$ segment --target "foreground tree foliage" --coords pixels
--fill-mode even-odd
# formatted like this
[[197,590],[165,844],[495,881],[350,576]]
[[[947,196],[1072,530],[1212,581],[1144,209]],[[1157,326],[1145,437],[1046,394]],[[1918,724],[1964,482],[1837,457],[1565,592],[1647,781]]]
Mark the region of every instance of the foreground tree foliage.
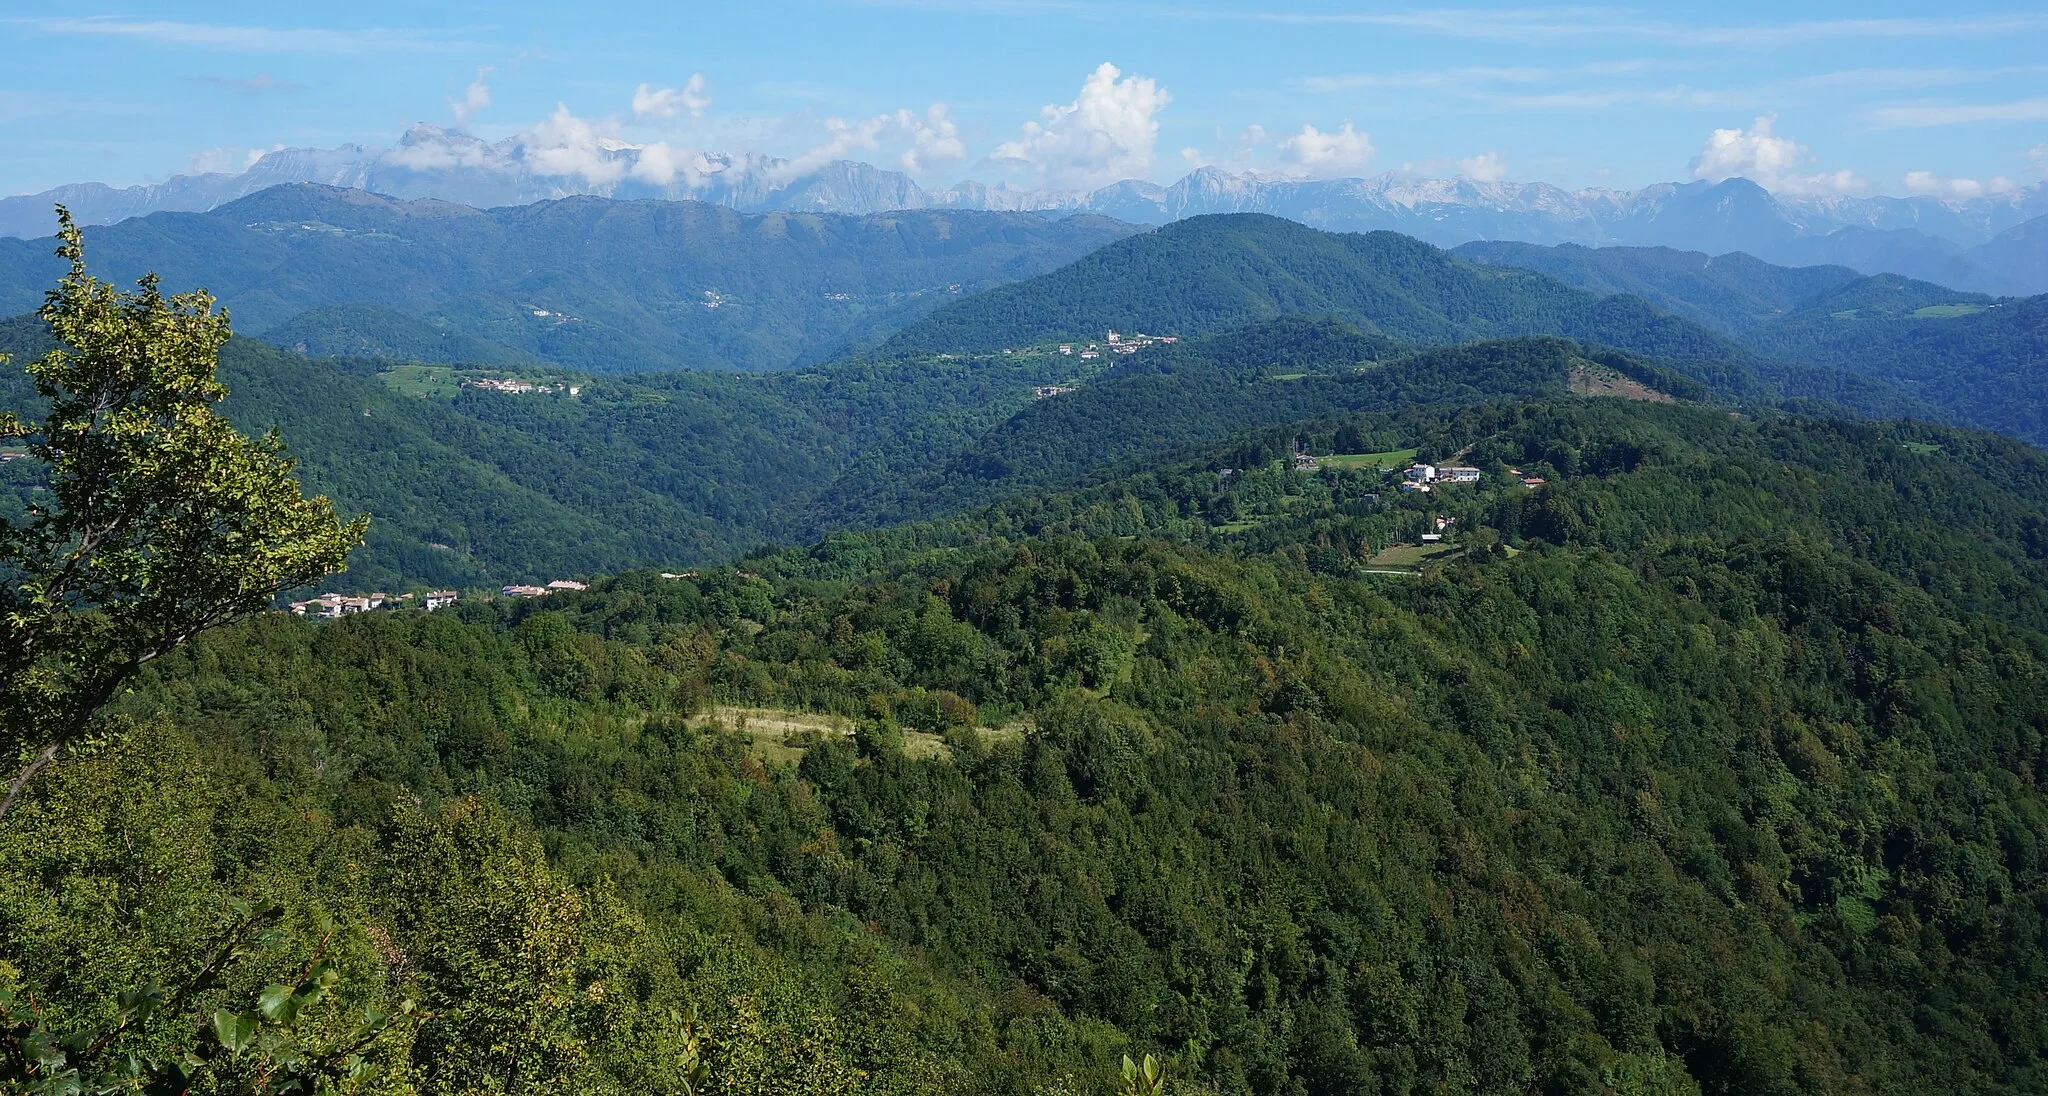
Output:
[[[364,533],[366,521],[340,522],[325,498],[304,498],[277,436],[248,440],[209,408],[226,394],[213,375],[229,326],[204,293],[164,298],[153,275],[134,294],[119,291],[86,273],[80,232],[60,208],[60,250],[71,269],[40,312],[60,346],[28,367],[47,409],[38,424],[5,416],[0,437],[27,439],[27,454],[42,465],[40,490],[25,516],[0,521],[0,745],[12,775],[0,804],[4,821],[37,775],[59,760],[117,741],[130,722],[102,711],[138,670],[201,633],[268,608],[277,592],[334,572]],[[340,972],[326,956],[334,929],[319,936],[297,974],[223,996],[226,981],[276,942],[273,926],[284,910],[227,898],[228,923],[183,940],[175,971],[135,969],[78,1013],[47,1008],[42,992],[18,983],[19,970],[0,962],[0,1083],[30,1093],[185,1092],[196,1084],[233,1092],[315,1093],[353,1088],[369,1071],[361,1053],[386,1029],[386,1015],[370,1009],[340,1027],[326,1009]],[[97,829],[129,807],[109,802],[106,814],[76,820]],[[50,851],[65,846],[72,833],[44,832]],[[17,823],[5,840],[27,836]]]
[[71,266],[40,312],[60,345],[28,368],[48,409],[39,424],[0,417],[0,437],[30,439],[26,451],[45,466],[44,492],[22,521],[0,522],[0,741],[14,773],[0,806],[3,818],[30,779],[65,752],[105,735],[97,714],[139,667],[212,628],[268,607],[277,593],[336,571],[367,529],[366,519],[340,523],[326,499],[303,497],[276,434],[249,440],[210,408],[226,394],[214,375],[229,323],[203,292],[164,298],[153,274],[128,294],[88,274],[80,231],[60,207],[60,254]]

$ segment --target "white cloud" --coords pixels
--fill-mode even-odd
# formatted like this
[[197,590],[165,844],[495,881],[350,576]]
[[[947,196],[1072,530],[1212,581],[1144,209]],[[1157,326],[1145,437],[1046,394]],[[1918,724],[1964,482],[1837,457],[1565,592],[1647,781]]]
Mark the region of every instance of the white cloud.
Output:
[[281,143],[265,147],[235,148],[216,146],[194,155],[188,160],[187,173],[196,174],[207,174],[214,173],[233,174],[246,171],[268,153],[285,148]]
[[600,187],[617,183],[626,174],[629,164],[620,151],[631,148],[614,138],[615,124],[609,121],[593,122],[574,115],[565,104],[558,104],[557,110],[547,119],[521,135],[520,141],[524,158],[536,173],[542,175],[581,177],[587,184]]
[[633,95],[632,110],[636,117],[674,118],[686,112],[692,117],[699,117],[711,104],[712,100],[706,92],[706,82],[702,73],[693,73],[681,89],[663,87],[656,90],[646,83],[640,84]]
[[1103,62],[1085,80],[1075,101],[1064,105],[1048,105],[1042,109],[1042,120],[1025,123],[1018,138],[1000,145],[989,155],[992,163],[1028,170],[1053,186],[1095,187],[1126,178],[1143,177],[1151,168],[1158,132],[1157,116],[1171,101],[1171,95],[1151,78],[1135,76],[1125,77],[1113,63]]
[[1986,123],[2036,121],[2048,118],[2048,97],[1997,103],[1884,107],[1871,112],[1878,125],[1890,128],[1918,128]]
[[274,93],[290,93],[303,90],[303,85],[289,80],[281,79],[268,72],[260,72],[245,78],[214,76],[203,76],[195,78],[200,82],[236,91],[253,96]]
[[1792,139],[1774,134],[1775,116],[1756,117],[1750,129],[1714,129],[1701,153],[1692,160],[1692,175],[1695,180],[1718,181],[1736,177],[1749,179],[1768,190],[1799,194],[1845,193],[1863,189],[1867,184],[1850,171],[1802,173],[1812,159],[1809,149]]
[[1214,166],[1242,172],[1255,169],[1254,159],[1258,152],[1270,139],[1266,128],[1256,123],[1248,126],[1233,139],[1225,137],[1219,126],[1216,134],[1218,142],[1223,146],[1223,152],[1214,158],[1198,147],[1186,147],[1181,150],[1181,157],[1191,169]]
[[1463,175],[1472,180],[1482,182],[1493,182],[1505,179],[1507,172],[1505,155],[1497,151],[1489,150],[1476,155],[1459,160],[1458,165]]
[[966,147],[959,135],[956,122],[950,117],[948,107],[943,103],[934,103],[921,117],[907,110],[898,110],[895,123],[909,137],[910,145],[901,155],[899,161],[904,171],[919,174],[953,164],[965,159],[967,155]]
[[1312,125],[1305,124],[1300,132],[1280,142],[1278,146],[1282,163],[1312,176],[1336,177],[1362,170],[1370,161],[1375,152],[1368,134],[1356,130],[1351,120],[1345,119],[1336,131],[1326,133],[1319,131]]
[[2012,194],[2021,189],[2010,179],[2003,176],[1995,176],[1987,182],[1962,177],[1942,178],[1929,171],[1908,171],[1903,178],[1903,184],[1909,193],[1959,199],[1977,198],[1989,194]]
[[492,95],[486,79],[495,71],[492,66],[482,65],[477,67],[475,79],[468,85],[462,100],[449,100],[449,106],[458,125],[465,123],[492,104]]
[[879,147],[879,139],[896,121],[896,115],[885,114],[858,121],[831,118],[825,119],[826,138],[823,142],[781,164],[773,173],[778,181],[786,181],[806,175],[835,161],[843,159],[856,150],[873,150]]
[[2038,174],[2042,175],[2044,180],[2048,180],[2048,142],[2045,142],[2031,149],[2028,154],[2029,159]]
[[450,52],[476,48],[473,43],[436,39],[420,31],[379,28],[344,30],[324,28],[277,28],[130,19],[114,17],[69,17],[30,20],[37,30],[47,33],[92,35],[149,41],[161,44],[236,51],[347,54],[378,54],[394,52]]

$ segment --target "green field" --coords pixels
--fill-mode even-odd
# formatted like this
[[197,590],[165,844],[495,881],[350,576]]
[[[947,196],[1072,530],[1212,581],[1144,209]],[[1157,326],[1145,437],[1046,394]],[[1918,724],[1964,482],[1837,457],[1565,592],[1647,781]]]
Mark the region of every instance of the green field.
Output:
[[1373,453],[1341,454],[1319,457],[1319,464],[1323,467],[1349,469],[1404,467],[1413,461],[1418,450],[1412,448],[1408,449]]
[[1942,451],[1942,447],[1934,444],[1921,442],[1905,442],[1901,447],[1913,453],[1920,455],[1933,455]]
[[1377,554],[1369,561],[1369,565],[1375,567],[1417,567],[1424,563],[1456,554],[1460,549],[1448,543],[1428,544],[1399,544],[1391,546]]
[[1933,305],[1922,307],[1910,313],[1912,318],[1922,319],[1953,318],[1975,314],[1985,310],[1985,306],[1971,303],[1957,303],[1955,304]]
[[1296,373],[1276,374],[1269,377],[1270,380],[1277,381],[1293,381],[1303,379],[1309,375],[1305,373],[1298,372]]
[[422,398],[452,399],[458,393],[461,379],[457,370],[444,366],[409,364],[394,367],[378,374],[379,379],[389,388],[400,395]]

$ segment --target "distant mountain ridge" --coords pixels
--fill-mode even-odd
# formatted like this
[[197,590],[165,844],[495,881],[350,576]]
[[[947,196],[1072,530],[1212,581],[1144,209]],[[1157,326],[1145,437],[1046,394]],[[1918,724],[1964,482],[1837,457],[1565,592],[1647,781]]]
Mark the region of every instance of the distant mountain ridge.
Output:
[[1665,246],[1716,253],[1742,251],[1786,266],[1838,263],[1865,273],[1891,272],[1969,290],[2005,294],[2048,292],[2048,185],[1977,199],[1773,195],[1749,180],[1655,184],[1638,190],[1567,190],[1550,184],[1418,178],[1402,173],[1317,181],[1201,168],[1169,186],[1131,179],[1089,192],[964,183],[928,189],[902,173],[842,160],[811,169],[774,157],[699,153],[682,165],[655,159],[641,146],[609,141],[575,174],[563,174],[554,160],[515,137],[493,142],[422,123],[389,148],[288,149],[266,154],[243,173],[178,176],[161,184],[120,189],[89,183],[0,200],[0,235],[39,236],[47,231],[50,205],[64,201],[85,224],[102,224],[159,211],[204,211],[281,183],[308,182],[367,190],[400,198],[437,198],[483,209],[576,195],[704,201],[748,212],[795,211],[863,214],[906,209],[957,209],[1100,214],[1143,225],[1214,213],[1263,212],[1333,231],[1395,230],[1444,247],[1479,239],[1596,246]]
[[[1140,229],[1085,212],[1059,220],[1023,213],[925,209],[861,216],[786,212],[749,214],[702,202],[612,200],[583,196],[484,211],[439,200],[399,201],[355,189],[302,184],[274,187],[206,213],[161,213],[88,230],[88,244],[105,274],[125,283],[152,269],[178,289],[205,287],[232,311],[239,330],[306,353],[496,363],[540,361],[601,373],[689,368],[776,369],[809,362],[885,336],[947,300],[1053,269]],[[50,240],[0,239],[0,316],[30,311],[61,270]]]

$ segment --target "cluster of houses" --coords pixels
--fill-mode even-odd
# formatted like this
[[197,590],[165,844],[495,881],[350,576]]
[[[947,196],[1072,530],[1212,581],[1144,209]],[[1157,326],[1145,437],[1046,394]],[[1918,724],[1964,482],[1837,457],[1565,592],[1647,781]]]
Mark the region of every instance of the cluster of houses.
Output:
[[579,395],[581,385],[552,384],[528,382],[510,378],[498,378],[485,377],[468,379],[461,382],[466,386],[509,394],[527,394],[539,392],[565,392],[572,397]]
[[1033,392],[1035,399],[1047,399],[1071,393],[1077,390],[1077,385],[1044,385],[1034,387]]
[[1463,466],[1437,466],[1426,464],[1416,464],[1404,470],[1400,490],[1413,493],[1428,493],[1436,486],[1477,483],[1482,476],[1479,468]]
[[1070,356],[1077,355],[1083,360],[1096,360],[1105,352],[1127,355],[1136,353],[1143,348],[1155,345],[1176,343],[1179,336],[1155,336],[1138,333],[1121,333],[1110,329],[1106,334],[1105,345],[1092,342],[1083,345],[1061,344],[1057,347],[1060,354]]
[[296,615],[331,619],[381,608],[395,608],[418,607],[433,611],[454,603],[458,598],[458,592],[451,590],[440,590],[418,595],[410,593],[391,595],[380,592],[357,596],[327,593],[308,600],[292,603],[289,610]]
[[587,584],[570,580],[554,580],[544,586],[524,585],[507,585],[500,588],[503,596],[514,598],[530,598],[546,596],[558,592],[587,590]]
[[[308,600],[290,603],[290,611],[295,615],[325,619],[332,619],[378,609],[419,608],[434,611],[455,603],[460,595],[455,590],[437,590],[421,594],[407,593],[395,595],[379,592],[364,595],[322,594]],[[502,587],[502,596],[516,598],[540,597],[560,592],[586,590],[587,584],[570,580],[554,580],[544,586],[510,585]]]

